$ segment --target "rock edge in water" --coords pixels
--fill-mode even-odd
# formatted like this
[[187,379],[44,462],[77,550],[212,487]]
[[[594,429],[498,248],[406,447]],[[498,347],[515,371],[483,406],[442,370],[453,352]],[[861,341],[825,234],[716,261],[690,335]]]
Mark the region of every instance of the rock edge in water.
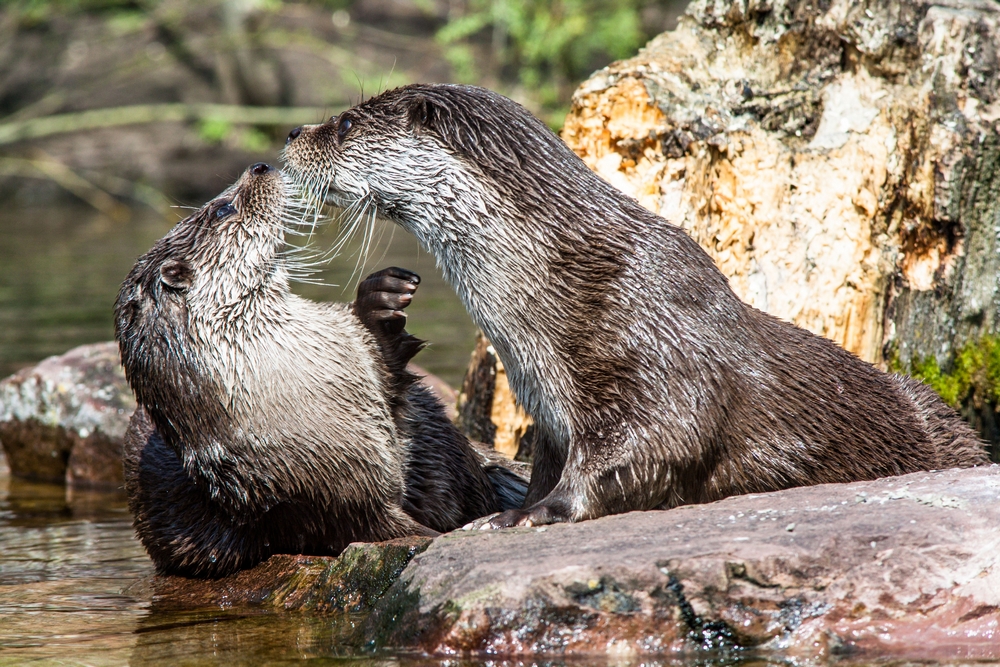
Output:
[[151,591],[154,604],[189,606],[258,606],[332,612],[331,623],[342,623],[344,644],[360,647],[417,649],[433,655],[607,655],[622,659],[644,655],[714,651],[737,654],[749,650],[805,657],[840,655],[989,659],[1000,656],[1000,465],[982,468],[914,474],[869,482],[799,488],[780,492],[734,497],[712,504],[607,517],[582,523],[494,532],[456,532],[434,540],[404,540],[351,547],[338,559],[278,555],[254,569],[216,582],[154,577],[138,587]]
[[153,575],[126,587],[124,594],[147,599],[157,608],[258,607],[274,609],[355,614],[368,612],[398,578],[412,558],[430,545],[432,539],[425,537],[411,537],[370,544],[357,543],[351,545],[338,557],[291,555],[275,555],[256,567],[223,578],[203,580],[175,576]]
[[121,455],[122,439],[136,404],[119,361],[117,346],[113,343],[98,343],[78,347],[58,356],[49,357],[33,367],[26,368],[0,382],[0,438],[11,473],[16,476],[37,481],[119,487],[123,482]]

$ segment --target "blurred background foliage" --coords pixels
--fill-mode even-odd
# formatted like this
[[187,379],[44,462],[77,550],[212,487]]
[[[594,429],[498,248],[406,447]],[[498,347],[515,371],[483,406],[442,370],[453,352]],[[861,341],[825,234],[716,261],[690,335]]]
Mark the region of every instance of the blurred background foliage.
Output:
[[[537,110],[546,110],[551,125],[560,126],[574,86],[590,73],[608,62],[633,55],[644,42],[665,26],[658,4],[647,0],[550,0],[535,2],[529,0],[470,0],[461,10],[449,14],[448,22],[437,31],[437,39],[445,48],[445,55],[454,68],[457,79],[472,83],[488,77],[502,87],[513,89],[515,95],[529,98]],[[486,59],[477,54],[476,46],[488,45]]]
[[[577,83],[613,60],[634,55],[647,39],[673,26],[686,3],[674,0],[183,0],[0,0],[0,202],[0,378],[49,354],[60,353],[77,344],[112,338],[111,306],[120,281],[137,257],[187,211],[219,193],[253,161],[277,162],[286,136],[294,125],[320,121],[367,96],[404,83],[456,81],[484,85],[515,98],[559,130]],[[424,273],[420,297],[413,303],[410,329],[433,344],[418,360],[454,384],[461,380],[475,331],[462,306],[411,237],[393,228],[382,228],[384,241],[369,259],[367,270],[392,262]],[[300,285],[296,291],[315,299],[350,300],[357,257],[346,254],[319,277],[339,289]],[[330,243],[335,227],[321,232],[319,243]]]
[[[381,31],[384,52],[394,54],[403,43],[426,40],[422,51],[443,61],[434,79],[489,85],[519,100],[558,128],[567,109],[574,86],[589,74],[614,60],[633,55],[647,39],[673,26],[684,4],[675,0],[207,0],[6,0],[4,32],[52,29],[59,22],[83,17],[104,22],[111,32],[123,36],[151,29],[159,46],[149,46],[153,58],[159,49],[206,81],[221,85],[222,95],[242,104],[291,104],[295,95],[274,67],[272,50],[310,50],[354,70],[360,85],[371,73],[364,63],[349,64],[352,55],[328,47],[349,43],[359,32]],[[226,57],[205,59],[203,38],[216,40],[211,49]],[[408,80],[409,62],[396,60],[400,80]],[[0,99],[0,113],[12,111],[12,99]],[[292,27],[294,17],[310,16],[312,21]],[[386,88],[390,76],[387,70],[376,86]],[[327,94],[328,102],[344,101]]]

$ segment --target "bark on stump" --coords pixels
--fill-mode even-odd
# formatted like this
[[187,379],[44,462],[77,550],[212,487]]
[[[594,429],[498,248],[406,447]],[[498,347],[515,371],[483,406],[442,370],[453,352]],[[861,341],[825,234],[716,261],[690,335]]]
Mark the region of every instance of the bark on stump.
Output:
[[526,437],[532,429],[532,420],[517,404],[509,385],[503,365],[485,335],[480,330],[477,334],[476,342],[457,402],[457,424],[470,439],[484,443],[509,458],[521,461],[530,461],[530,437]]
[[869,362],[921,376],[997,444],[995,407],[1000,397],[1000,343],[994,336],[1000,322],[998,285],[1000,218],[1000,138],[998,134],[1000,71],[1000,4],[973,0],[890,0],[880,3],[746,0],[734,2],[695,0],[675,30],[656,37],[638,55],[597,72],[577,90],[563,133],[564,140],[598,173],[651,210],[684,227],[711,254],[739,296],[752,305],[837,342]]

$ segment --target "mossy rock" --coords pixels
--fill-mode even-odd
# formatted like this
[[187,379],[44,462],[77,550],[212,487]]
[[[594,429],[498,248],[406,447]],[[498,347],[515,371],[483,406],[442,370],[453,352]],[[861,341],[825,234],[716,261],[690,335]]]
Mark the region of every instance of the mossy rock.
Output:
[[1000,405],[1000,336],[988,334],[966,344],[957,350],[947,364],[942,365],[934,355],[916,356],[907,364],[902,363],[895,349],[888,356],[888,368],[894,372],[904,373],[921,381],[933,388],[945,402],[960,412],[981,434],[990,444],[991,460],[1000,461],[1000,430],[997,426],[996,416]]

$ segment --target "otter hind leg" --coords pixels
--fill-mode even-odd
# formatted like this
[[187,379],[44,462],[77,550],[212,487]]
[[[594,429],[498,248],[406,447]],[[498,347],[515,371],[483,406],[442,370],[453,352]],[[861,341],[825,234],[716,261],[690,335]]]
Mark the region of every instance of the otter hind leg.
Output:
[[948,406],[932,388],[912,378],[892,373],[890,377],[900,394],[910,401],[924,425],[925,432],[933,449],[933,454],[936,458],[935,467],[943,468],[960,467],[968,467],[987,464],[988,460],[986,445],[977,434],[953,409]]
[[521,507],[525,500],[528,484],[524,478],[509,469],[499,465],[488,465],[483,468],[496,494],[500,510],[516,509]]

